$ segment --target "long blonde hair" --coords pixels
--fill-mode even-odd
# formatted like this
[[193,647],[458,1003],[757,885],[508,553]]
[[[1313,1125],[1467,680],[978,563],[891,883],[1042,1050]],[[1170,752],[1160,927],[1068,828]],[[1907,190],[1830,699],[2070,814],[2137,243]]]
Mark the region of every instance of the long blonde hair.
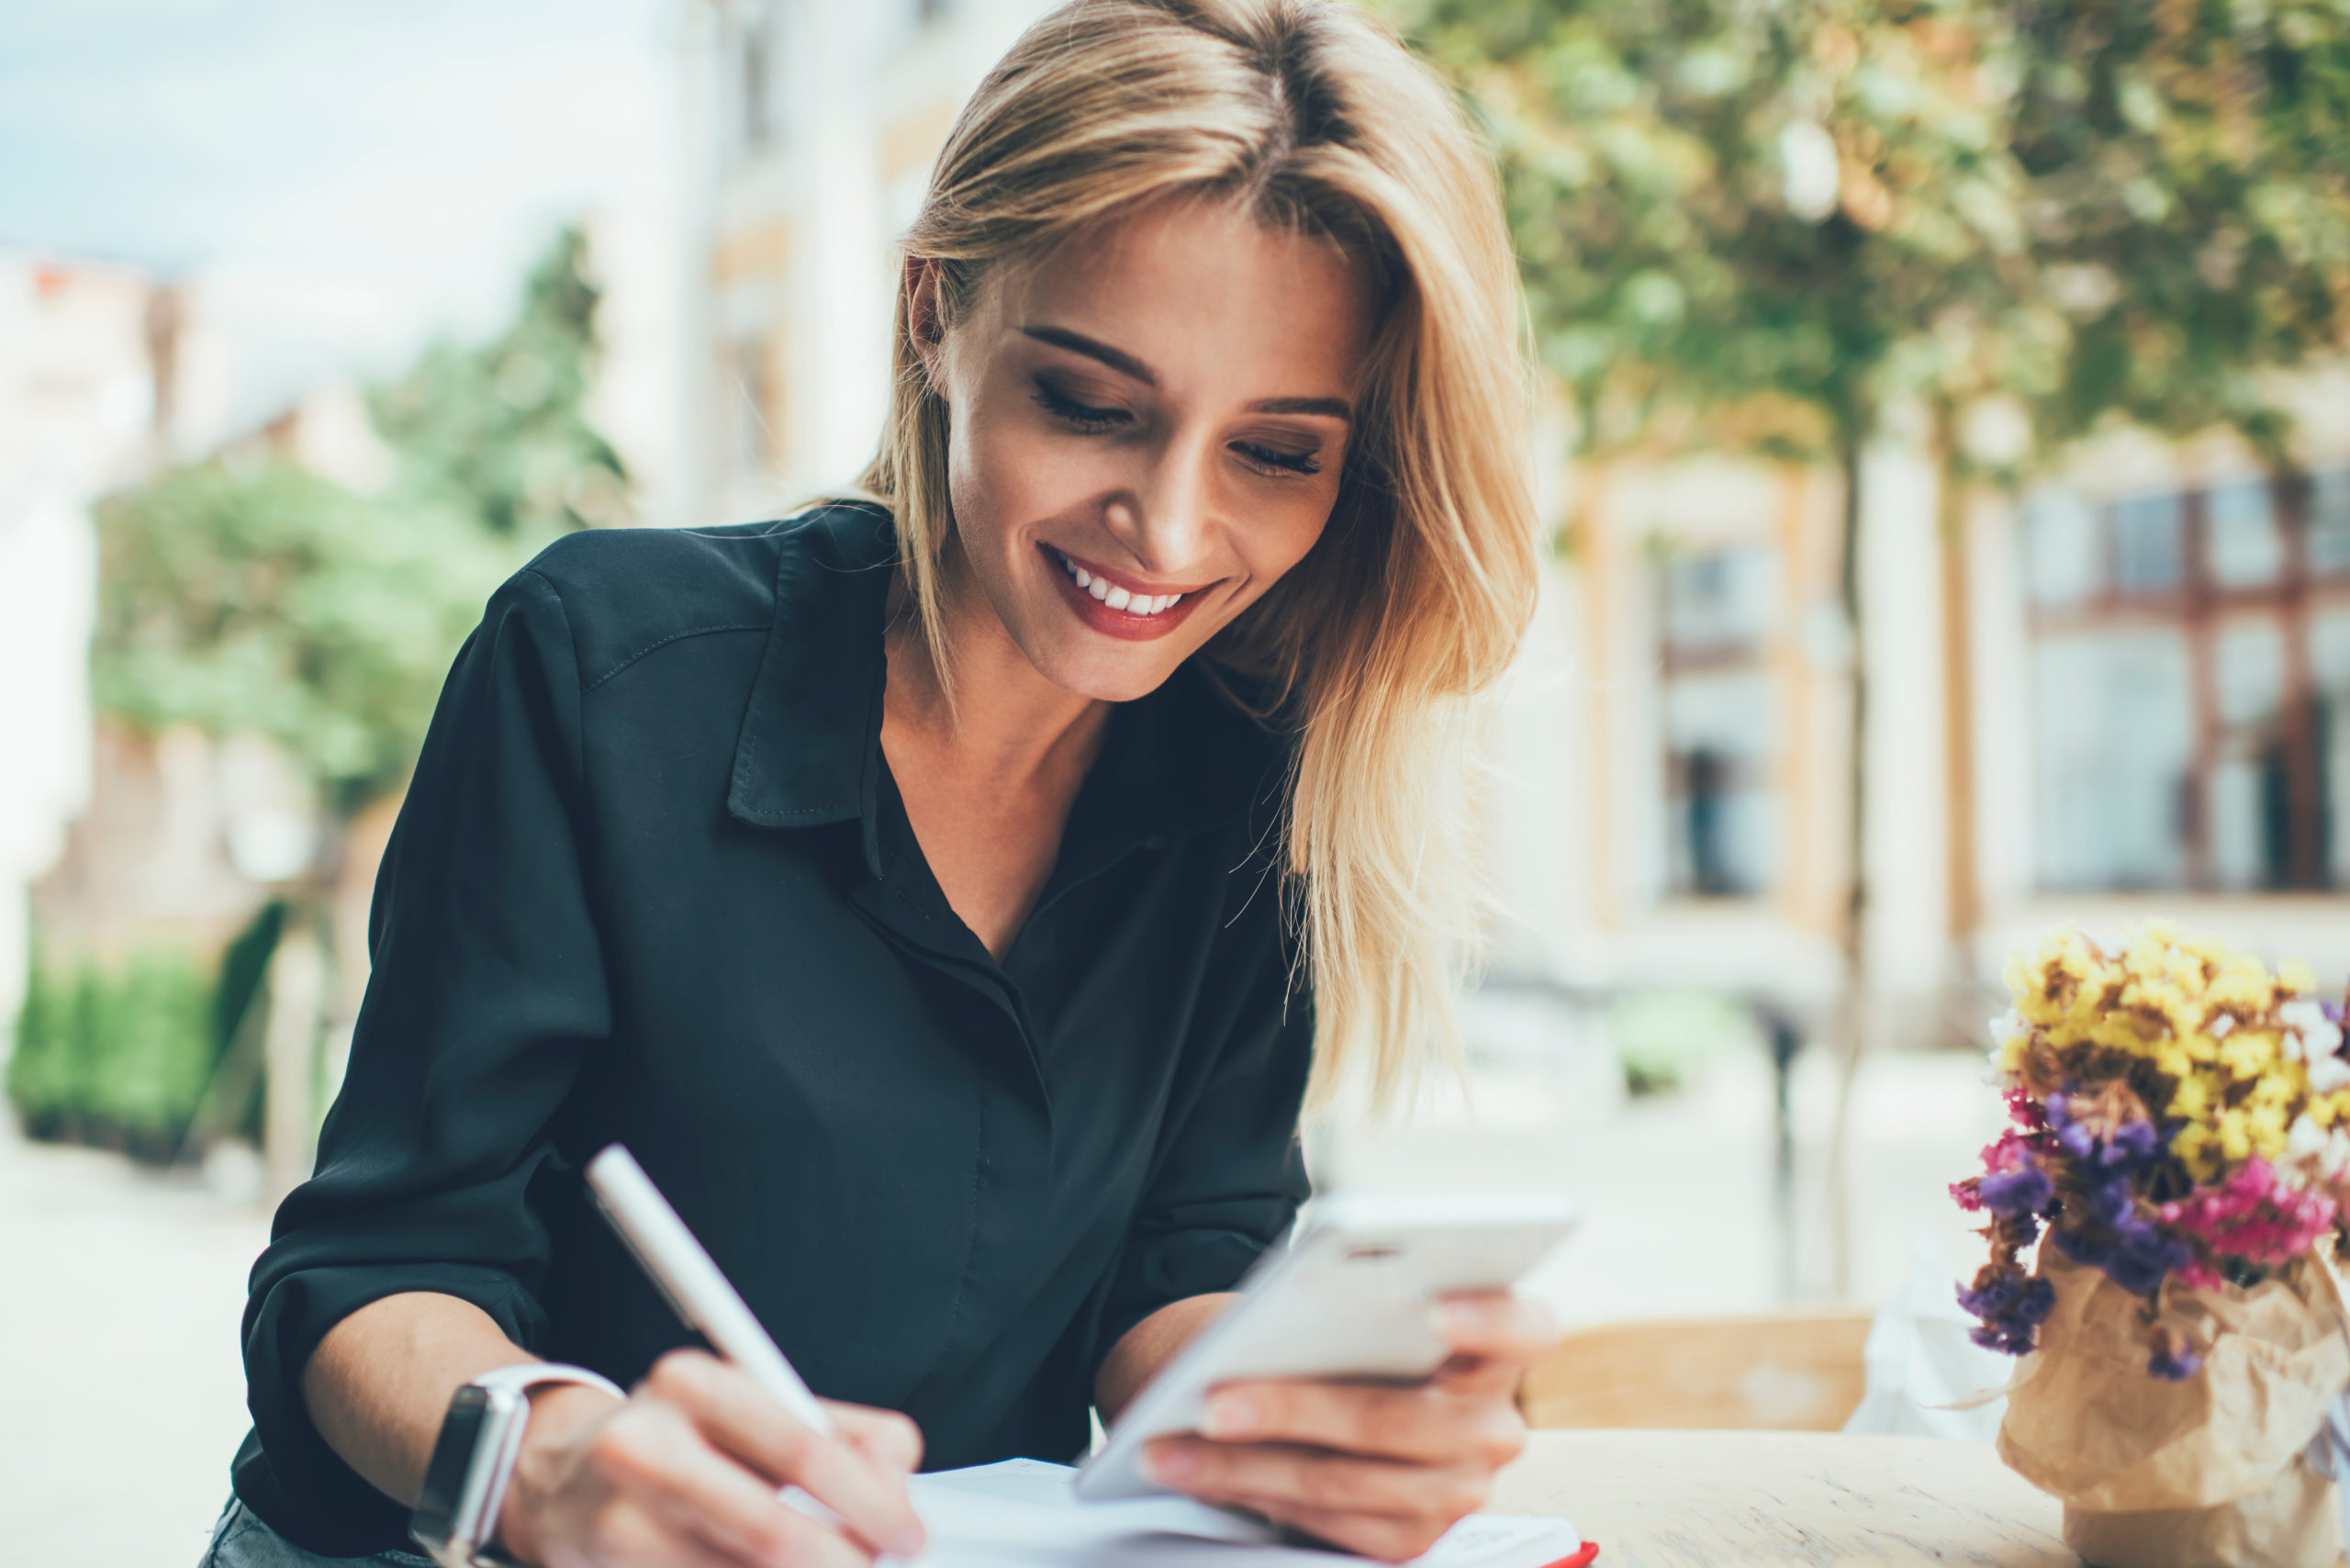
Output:
[[[1270,716],[1299,737],[1281,846],[1316,1010],[1313,1104],[1361,1068],[1382,1101],[1427,1057],[1458,1051],[1453,1002],[1480,913],[1465,813],[1465,705],[1504,670],[1531,614],[1537,569],[1522,308],[1492,161],[1443,87],[1377,19],[1346,0],[1074,0],[1033,25],[989,75],[956,122],[906,241],[909,256],[933,265],[945,324],[967,308],[990,265],[1033,255],[1085,227],[1170,197],[1231,200],[1272,226],[1333,241],[1364,268],[1382,299],[1339,500],[1315,549],[1205,650],[1268,694]],[[912,608],[944,678],[940,568],[949,534],[947,412],[919,359],[911,272],[897,299],[891,416],[863,487],[892,509]]]

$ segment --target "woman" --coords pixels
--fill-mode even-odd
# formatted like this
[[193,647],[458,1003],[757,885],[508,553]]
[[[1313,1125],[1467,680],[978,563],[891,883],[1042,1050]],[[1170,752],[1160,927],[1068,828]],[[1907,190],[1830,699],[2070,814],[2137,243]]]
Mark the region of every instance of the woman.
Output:
[[[287,1199],[253,1281],[245,1347],[254,1421],[214,1551],[223,1565],[397,1552],[453,1390],[491,1369],[548,1358],[637,1383],[629,1396],[568,1384],[536,1390],[496,1544],[530,1563],[852,1564],[920,1545],[903,1473],[1024,1454],[1068,1460],[1213,1314],[1304,1197],[1299,1107],[1359,1066],[1385,1086],[1447,1032],[1462,877],[1451,815],[1456,708],[1503,667],[1529,612],[1534,563],[1513,272],[1490,171],[1443,91],[1372,20],[1335,0],[1079,0],[1037,24],[994,70],[952,133],[911,237],[896,325],[896,403],[862,500],[755,529],[576,535],[502,588],[453,670],[379,879],[372,981],[315,1179]],[[1382,1558],[1411,1557],[1468,1509],[1522,1439],[1510,1392],[1546,1335],[1530,1309],[1498,1296],[1448,1305],[1454,1362],[1426,1390],[1270,1383],[1221,1390],[1201,1435],[1161,1443],[1150,1462],[1166,1483]],[[577,1166],[613,1139],[631,1146],[835,1414],[836,1439],[802,1428],[689,1338],[582,1201]],[[788,1483],[832,1506],[834,1526],[777,1501]]]

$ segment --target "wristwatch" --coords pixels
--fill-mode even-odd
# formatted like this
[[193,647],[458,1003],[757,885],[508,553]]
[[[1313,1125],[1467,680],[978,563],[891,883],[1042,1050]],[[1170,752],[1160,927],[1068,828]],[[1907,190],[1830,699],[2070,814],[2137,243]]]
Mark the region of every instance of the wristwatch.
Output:
[[409,1534],[442,1568],[497,1568],[515,1562],[491,1545],[503,1498],[530,1416],[529,1389],[549,1383],[582,1383],[624,1399],[624,1392],[610,1380],[584,1368],[553,1363],[524,1363],[496,1369],[464,1385],[453,1395],[430,1461],[419,1502],[410,1518]]

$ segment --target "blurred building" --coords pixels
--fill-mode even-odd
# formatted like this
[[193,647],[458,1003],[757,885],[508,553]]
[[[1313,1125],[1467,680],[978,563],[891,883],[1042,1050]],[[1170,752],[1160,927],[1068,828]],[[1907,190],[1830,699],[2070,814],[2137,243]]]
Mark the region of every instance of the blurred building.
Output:
[[817,0],[683,0],[688,192],[701,263],[688,265],[687,475],[680,482],[685,515],[708,520],[770,515],[791,501],[851,481],[871,455],[885,408],[894,241],[916,209],[934,157],[966,96],[1026,24],[1048,7],[1040,0],[874,0],[849,6]]
[[28,947],[25,887],[59,853],[65,826],[87,799],[94,767],[86,658],[96,590],[96,550],[88,513],[93,498],[210,441],[221,409],[218,354],[195,296],[126,264],[0,250],[0,1017],[13,1017]]
[[1831,472],[1725,459],[1583,468],[1565,484],[1572,535],[1505,726],[1524,767],[1503,782],[1498,867],[1521,919],[1505,936],[1504,963],[1602,987],[1700,978],[1762,995],[1823,1000],[1838,981],[1852,846],[1852,684],[1856,668],[1868,688],[1861,853],[1869,888],[1859,943],[1876,1040],[1910,1041],[1977,1036],[2007,953],[2060,921],[2110,933],[2154,915],[2177,917],[2278,957],[2307,958],[2334,988],[2350,969],[2350,379],[2326,375],[2296,391],[2308,472],[2278,479],[2231,439],[2169,444],[2125,434],[2086,446],[2025,495],[1970,494],[1942,531],[1933,468],[1897,438],[1872,454],[1863,484],[1862,630],[1856,645],[1839,604],[1841,484]]
[[[1842,485],[1833,472],[1724,455],[1662,464],[1546,464],[1547,510],[1566,526],[1539,619],[1500,717],[1501,765],[1489,795],[1492,869],[1505,907],[1494,954],[1500,975],[1582,994],[1694,984],[1786,1004],[1816,1020],[1844,988],[1852,865],[1857,846],[1869,889],[1858,941],[1874,1040],[1909,1042],[1978,1035],[2006,952],[2061,919],[2105,931],[2169,913],[2314,965],[2336,985],[2350,968],[2350,387],[2311,382],[2300,395],[2311,475],[2281,484],[2224,440],[2175,446],[2121,438],[2080,452],[2056,479],[2022,497],[1967,496],[1945,537],[1934,469],[1897,432],[1866,460],[1858,633],[1840,609]],[[841,7],[804,0],[685,0],[700,268],[688,267],[689,515],[718,521],[766,516],[852,476],[870,453],[882,411],[893,239],[915,209],[931,162],[964,95],[1040,5],[1031,0],[908,0]],[[1851,713],[1856,672],[1869,694],[1865,752],[1855,768]]]

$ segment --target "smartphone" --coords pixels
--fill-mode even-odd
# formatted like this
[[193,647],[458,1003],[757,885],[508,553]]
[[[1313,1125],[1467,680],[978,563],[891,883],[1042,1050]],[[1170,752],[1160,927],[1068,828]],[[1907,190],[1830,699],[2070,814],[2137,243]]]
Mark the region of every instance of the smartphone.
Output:
[[1577,1220],[1572,1203],[1550,1192],[1465,1192],[1407,1194],[1340,1194],[1315,1201],[1292,1245],[1270,1251],[1240,1283],[1241,1297],[1197,1337],[1129,1405],[1078,1473],[1074,1488],[1082,1499],[1102,1501],[1158,1495],[1168,1490],[1147,1477],[1140,1463],[1144,1445],[1156,1437],[1195,1429],[1204,1397],[1217,1384],[1250,1378],[1346,1378],[1409,1385],[1433,1375],[1450,1353],[1432,1325],[1434,1306],[1447,1294],[1510,1289],[1565,1242]]

